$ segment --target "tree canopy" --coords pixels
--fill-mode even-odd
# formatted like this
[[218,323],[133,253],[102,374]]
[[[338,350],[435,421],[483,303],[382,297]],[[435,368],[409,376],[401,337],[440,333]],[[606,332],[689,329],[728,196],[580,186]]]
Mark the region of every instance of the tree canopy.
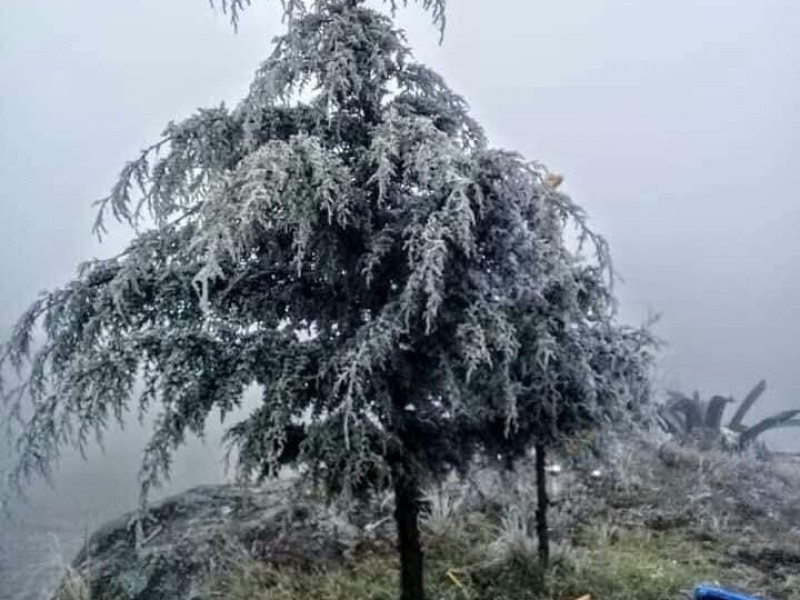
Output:
[[[464,102],[436,73],[417,63],[391,19],[356,0],[326,0],[307,11],[300,1],[284,2],[290,25],[256,74],[248,94],[235,108],[213,107],[168,125],[161,140],[125,166],[110,195],[101,202],[95,227],[102,234],[109,214],[137,233],[120,256],[87,262],[67,286],[42,295],[19,320],[1,360],[20,369],[22,384],[2,392],[23,425],[15,480],[49,470],[63,444],[86,445],[114,419],[124,422],[130,410],[157,411],[156,426],[143,458],[143,493],[168,475],[171,455],[189,432],[200,434],[216,408],[224,416],[240,405],[244,391],[255,383],[262,393],[259,408],[227,432],[243,477],[268,477],[284,463],[299,464],[332,492],[362,492],[408,477],[413,484],[465,465],[478,451],[520,457],[534,440],[548,440],[634,412],[647,400],[650,335],[616,322],[607,245],[587,224],[583,210],[547,182],[547,169],[512,152],[492,148]],[[422,1],[442,25],[444,2]],[[246,2],[234,0],[224,6],[235,12]]]
[[[285,19],[289,22],[289,30],[295,19],[307,13],[309,4],[317,8],[331,2],[331,0],[280,0]],[[433,20],[443,35],[446,19],[446,0],[412,0],[425,10],[431,12]],[[238,28],[241,13],[251,4],[252,0],[217,0],[223,11],[230,15],[231,23],[234,28]],[[383,0],[383,4],[389,4],[393,16],[401,4],[406,7],[410,0]],[[209,0],[211,7],[215,6],[215,0]],[[359,0],[355,0],[352,4],[357,4]]]

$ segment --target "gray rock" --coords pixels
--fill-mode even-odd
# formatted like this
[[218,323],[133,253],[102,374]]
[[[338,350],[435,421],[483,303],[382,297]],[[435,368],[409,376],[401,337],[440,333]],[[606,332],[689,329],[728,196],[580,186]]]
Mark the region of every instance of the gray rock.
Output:
[[191,600],[203,597],[204,583],[210,575],[223,573],[237,562],[250,559],[261,559],[275,562],[290,561],[294,564],[338,559],[357,543],[362,529],[334,508],[313,500],[292,482],[281,481],[262,488],[248,488],[226,485],[198,487],[152,505],[143,517],[138,513],[129,513],[104,525],[92,535],[73,562],[73,572],[89,584],[90,598],[136,600]]

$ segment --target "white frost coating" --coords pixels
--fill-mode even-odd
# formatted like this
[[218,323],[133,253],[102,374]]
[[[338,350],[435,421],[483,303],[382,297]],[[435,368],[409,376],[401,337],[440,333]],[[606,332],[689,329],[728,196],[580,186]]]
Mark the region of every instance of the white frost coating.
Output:
[[[31,396],[34,410],[20,441],[22,459],[13,477],[21,481],[36,470],[47,473],[65,442],[82,447],[130,409],[158,414],[141,470],[143,497],[169,474],[173,451],[191,434],[202,435],[209,414],[218,410],[223,418],[240,407],[244,391],[258,385],[262,403],[227,434],[243,478],[274,476],[285,462],[300,463],[334,491],[387,484],[386,474],[403,455],[426,475],[440,473],[480,452],[521,455],[534,439],[552,442],[605,420],[623,418],[647,399],[650,338],[648,332],[619,326],[614,319],[610,264],[605,241],[588,228],[583,210],[544,182],[549,171],[512,153],[491,147],[464,103],[436,73],[416,63],[390,19],[355,2],[323,0],[303,17],[295,1],[286,6],[295,19],[258,71],[248,94],[237,106],[206,109],[167,127],[163,138],[127,165],[98,214],[98,231],[107,212],[135,228],[145,220],[157,226],[140,233],[120,257],[87,263],[73,282],[37,300],[21,319],[0,362],[29,369],[23,387],[3,393],[13,408]],[[585,248],[574,252],[566,237],[574,228]],[[420,0],[440,20],[443,2]],[[42,326],[43,347],[32,349],[32,332]]]

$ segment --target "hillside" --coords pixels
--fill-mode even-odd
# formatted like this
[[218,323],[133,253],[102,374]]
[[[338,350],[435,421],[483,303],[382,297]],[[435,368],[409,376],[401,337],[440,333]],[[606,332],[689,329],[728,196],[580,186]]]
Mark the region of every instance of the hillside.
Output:
[[[471,484],[452,484],[429,495],[430,509],[425,528],[433,599],[572,600],[586,595],[603,600],[661,600],[680,598],[698,582],[713,582],[778,600],[800,600],[800,459],[789,455],[777,456],[768,461],[720,454],[699,454],[668,445],[658,448],[643,442],[618,452],[617,462],[602,469],[563,469],[551,479],[551,524],[557,550],[552,571],[543,577],[536,567],[536,544],[533,533],[533,492],[529,467],[523,464],[510,485],[491,472],[478,473]],[[395,598],[396,562],[390,542],[361,544],[343,563],[318,567],[315,571],[250,564],[215,582],[216,596],[228,600],[321,598],[327,600]]]
[[[698,582],[713,582],[777,600],[800,600],[800,457],[776,454],[769,459],[718,453],[699,453],[673,445],[640,441],[610,444],[605,457],[562,458],[550,468],[550,526],[555,546],[552,570],[544,576],[537,567],[531,464],[521,463],[513,476],[487,468],[475,470],[466,480],[454,479],[427,492],[424,528],[430,595],[434,600],[572,600],[588,595],[599,600],[663,600],[680,598]],[[154,508],[150,549],[150,564],[191,564],[194,576],[151,570],[151,581],[130,599],[150,598],[158,588],[168,597],[196,597],[189,590],[220,600],[395,599],[397,568],[390,495],[344,510],[326,506],[309,489],[282,483],[248,498],[263,498],[254,504],[238,493],[214,488],[212,495],[239,506],[252,505],[244,521],[237,522],[235,511],[225,531],[237,532],[249,544],[239,546],[230,534],[214,534],[216,508],[198,501],[210,491],[198,488]],[[114,575],[128,526],[104,527],[116,550],[108,550],[100,531],[75,561],[73,574],[66,579],[58,600],[89,600],[85,576],[92,582],[92,599],[118,600],[136,565],[128,564]],[[257,508],[267,500],[268,512]],[[164,588],[171,579],[173,591]],[[254,544],[253,532],[261,536]]]

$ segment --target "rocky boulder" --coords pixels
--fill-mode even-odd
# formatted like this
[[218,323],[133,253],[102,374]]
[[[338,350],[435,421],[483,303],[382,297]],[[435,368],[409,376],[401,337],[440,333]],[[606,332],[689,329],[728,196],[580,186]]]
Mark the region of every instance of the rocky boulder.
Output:
[[362,539],[365,523],[370,517],[362,511],[359,519],[353,519],[332,507],[316,501],[292,482],[281,481],[259,489],[226,485],[198,487],[154,504],[144,513],[130,513],[104,525],[92,535],[74,560],[72,578],[65,578],[65,586],[79,579],[89,598],[131,600],[193,600],[203,597],[204,583],[210,575],[222,573],[237,562],[250,559],[293,562],[335,560],[342,557]]

